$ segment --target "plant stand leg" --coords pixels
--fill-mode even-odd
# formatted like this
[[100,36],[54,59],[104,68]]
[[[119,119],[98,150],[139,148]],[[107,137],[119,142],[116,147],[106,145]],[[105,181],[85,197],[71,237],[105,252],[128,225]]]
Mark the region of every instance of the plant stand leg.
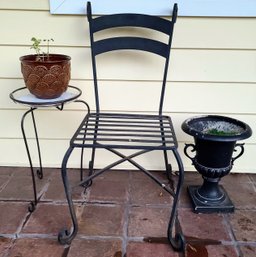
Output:
[[37,191],[35,177],[33,164],[26,135],[24,125],[25,118],[26,118],[28,114],[31,114],[32,118],[33,125],[35,134],[35,136],[37,147],[39,162],[39,169],[37,169],[37,175],[39,179],[42,179],[43,177],[42,163],[41,158],[41,154],[38,136],[35,118],[34,116],[34,112],[33,111],[37,109],[35,108],[31,108],[23,114],[21,121],[21,127],[23,138],[25,145],[28,158],[30,166],[32,181],[34,197],[34,201],[31,201],[28,208],[29,211],[32,212],[34,211],[38,202]]

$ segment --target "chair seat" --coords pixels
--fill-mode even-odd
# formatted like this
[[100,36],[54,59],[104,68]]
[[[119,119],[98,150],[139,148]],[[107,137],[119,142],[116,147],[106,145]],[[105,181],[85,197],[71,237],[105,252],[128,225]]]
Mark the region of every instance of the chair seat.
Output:
[[90,113],[83,121],[74,135],[71,141],[71,146],[76,147],[83,147],[87,148],[92,147],[98,148],[127,149],[161,150],[169,150],[177,148],[177,142],[170,116],[154,115],[105,113]]

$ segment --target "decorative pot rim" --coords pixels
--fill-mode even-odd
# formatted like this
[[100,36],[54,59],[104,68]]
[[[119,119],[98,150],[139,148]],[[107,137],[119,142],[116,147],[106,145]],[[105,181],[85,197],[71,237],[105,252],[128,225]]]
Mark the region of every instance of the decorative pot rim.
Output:
[[250,127],[245,123],[239,120],[232,118],[224,116],[214,115],[205,115],[201,116],[197,116],[190,118],[186,120],[182,123],[182,130],[186,133],[196,138],[201,139],[213,141],[231,142],[248,138],[252,135],[252,131]]
[[[20,57],[19,59],[22,63],[24,61],[28,63],[50,63],[56,63],[66,61],[70,61],[71,59],[71,57],[67,55],[63,54],[50,54],[48,55],[52,58],[49,60],[46,58],[42,61],[36,60],[36,59],[38,55],[36,54],[28,54],[30,55],[25,55]],[[45,55],[39,55],[42,56],[47,56]]]

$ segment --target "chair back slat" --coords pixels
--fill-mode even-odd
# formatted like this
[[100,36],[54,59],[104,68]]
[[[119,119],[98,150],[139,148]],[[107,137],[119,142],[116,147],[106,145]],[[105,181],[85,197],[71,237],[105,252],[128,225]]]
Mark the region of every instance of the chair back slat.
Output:
[[[166,84],[168,70],[169,64],[170,54],[174,24],[175,24],[177,16],[177,4],[174,4],[172,14],[172,18],[169,20],[157,16],[142,14],[125,13],[106,15],[96,17],[92,17],[92,12],[91,3],[87,1],[87,16],[89,24],[91,48],[92,62],[95,96],[96,111],[100,112],[100,104],[96,66],[96,58],[98,55],[112,51],[121,50],[137,50],[151,53],[163,57],[165,61],[163,69],[162,88],[160,93],[159,110],[159,114],[161,114],[163,106]],[[98,35],[103,31],[119,27],[121,32],[132,33],[129,35],[122,36],[111,35],[112,32],[107,33],[102,33],[103,37]],[[141,29],[147,29],[147,34],[142,33]],[[137,28],[138,36],[134,36],[134,32]],[[156,36],[156,32],[161,34],[165,36]],[[121,30],[121,28],[128,28],[128,27],[133,29]],[[149,37],[148,30],[152,31]],[[152,36],[156,38],[150,38]],[[162,40],[163,37],[166,40]]]
[[152,16],[141,14],[115,14],[111,15],[101,16],[91,20],[91,28],[93,33],[103,30],[112,28],[123,27],[137,27],[146,28],[158,31],[164,33],[168,35],[170,34],[171,26],[171,21],[156,16]]
[[111,51],[124,49],[122,50],[138,50],[145,51],[160,55],[160,56],[165,57],[167,53],[168,49],[168,45],[165,44],[161,42],[145,38],[129,37],[118,37],[114,38],[109,38],[97,41],[94,44],[94,54],[95,56],[99,54]]

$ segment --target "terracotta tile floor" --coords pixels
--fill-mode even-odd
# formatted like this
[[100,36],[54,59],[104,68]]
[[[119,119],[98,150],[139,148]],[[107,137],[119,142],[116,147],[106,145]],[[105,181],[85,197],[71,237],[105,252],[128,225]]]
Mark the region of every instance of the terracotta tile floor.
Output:
[[[83,188],[74,187],[73,192],[80,230],[70,246],[58,245],[57,234],[62,228],[70,226],[70,219],[68,209],[63,190],[59,169],[45,169],[43,180],[36,178],[40,202],[33,213],[28,213],[28,203],[33,198],[30,173],[29,168],[0,167],[0,257],[118,257],[252,257],[256,257],[256,175],[230,174],[223,179],[222,183],[236,207],[235,214],[197,214],[193,213],[186,190],[187,185],[201,184],[201,177],[196,173],[186,173],[184,186],[179,207],[179,221],[187,242],[185,253],[175,253],[167,243],[166,231],[172,200],[162,189],[142,173],[133,171],[112,171],[104,174],[97,178],[91,187],[84,192]],[[80,179],[78,170],[69,170],[70,178],[73,184]],[[158,172],[157,174],[165,180],[165,176]]]

